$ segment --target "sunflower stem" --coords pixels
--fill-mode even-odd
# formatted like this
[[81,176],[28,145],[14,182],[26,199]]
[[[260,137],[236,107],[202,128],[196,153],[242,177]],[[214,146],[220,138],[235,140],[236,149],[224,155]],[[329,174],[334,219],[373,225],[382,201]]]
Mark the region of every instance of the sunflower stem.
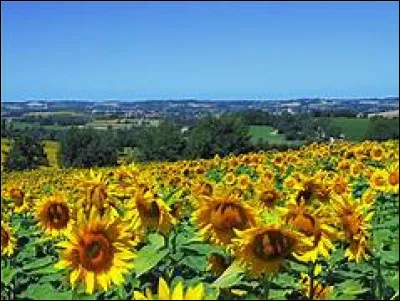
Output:
[[312,300],[313,298],[313,294],[314,294],[313,290],[314,286],[314,270],[315,266],[314,262],[310,262],[309,265],[309,276],[310,280],[309,295],[309,299]]
[[264,300],[268,300],[269,294],[271,283],[272,277],[274,276],[270,275],[266,274],[265,276],[264,274],[263,282],[265,291],[264,292]]
[[375,265],[377,272],[377,294],[378,300],[384,300],[383,291],[383,280],[380,261],[380,257],[378,256],[377,256],[373,259],[375,259]]

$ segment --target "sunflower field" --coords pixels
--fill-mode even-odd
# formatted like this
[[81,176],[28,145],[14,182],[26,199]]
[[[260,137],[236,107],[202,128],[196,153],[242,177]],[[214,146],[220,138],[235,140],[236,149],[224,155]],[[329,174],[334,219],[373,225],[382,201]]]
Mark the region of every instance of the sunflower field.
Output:
[[205,160],[123,165],[112,168],[76,169],[45,168],[23,172],[2,173],[1,186],[1,299],[115,300],[120,299],[145,300],[203,300],[346,299],[399,299],[399,140],[390,140],[383,142],[365,141],[361,143],[339,142],[328,144],[310,144],[299,149],[282,152],[272,151]]

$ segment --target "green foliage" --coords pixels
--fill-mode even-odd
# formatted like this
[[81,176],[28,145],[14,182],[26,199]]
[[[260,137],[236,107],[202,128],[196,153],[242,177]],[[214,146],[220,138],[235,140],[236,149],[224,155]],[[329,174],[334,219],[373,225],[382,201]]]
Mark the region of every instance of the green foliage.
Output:
[[235,285],[239,283],[243,276],[244,270],[238,261],[234,261],[224,272],[221,276],[212,283],[212,286],[219,288],[227,288]]
[[327,120],[331,122],[332,126],[338,128],[340,133],[344,134],[344,138],[348,140],[355,141],[360,141],[364,140],[368,127],[370,123],[370,120],[366,118],[357,118],[335,117],[328,117],[326,118],[322,117],[318,120]]
[[377,118],[372,118],[368,127],[365,134],[365,139],[372,140],[376,140],[381,141],[389,139],[399,139],[399,118],[390,119],[384,118]]
[[176,161],[183,158],[185,147],[185,140],[181,133],[181,129],[179,125],[169,120],[164,120],[156,127],[145,128],[141,139],[137,142],[144,161]]
[[212,158],[217,154],[221,156],[226,156],[230,154],[239,154],[250,150],[250,143],[249,128],[246,124],[243,119],[232,115],[224,115],[218,118],[210,116],[200,119],[191,131],[189,132],[187,144],[187,153],[190,158]]
[[23,135],[13,143],[11,147],[4,163],[4,167],[6,171],[19,170],[34,169],[40,166],[47,166],[48,162],[47,157],[44,151],[44,146],[38,141],[27,135]]
[[101,132],[90,129],[84,129],[70,128],[65,134],[61,142],[60,155],[62,164],[67,167],[82,167],[105,166],[117,165],[117,158],[118,154],[117,149],[115,146],[115,138],[112,131],[105,131]]

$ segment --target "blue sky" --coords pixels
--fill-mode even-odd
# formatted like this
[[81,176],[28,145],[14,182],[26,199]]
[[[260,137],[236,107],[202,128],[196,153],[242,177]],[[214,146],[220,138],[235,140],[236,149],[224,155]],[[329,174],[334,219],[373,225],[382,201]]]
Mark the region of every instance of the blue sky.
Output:
[[399,95],[399,2],[175,2],[1,2],[1,100],[47,99],[91,99],[95,100],[116,99],[124,100],[186,98],[209,99],[275,99],[305,97],[353,97]]

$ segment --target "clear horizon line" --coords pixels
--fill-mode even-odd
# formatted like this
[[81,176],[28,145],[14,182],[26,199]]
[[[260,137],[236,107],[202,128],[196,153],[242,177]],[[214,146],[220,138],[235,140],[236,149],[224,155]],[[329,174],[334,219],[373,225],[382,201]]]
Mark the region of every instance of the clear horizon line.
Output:
[[387,95],[383,96],[311,96],[291,97],[283,98],[285,97],[273,98],[263,98],[259,97],[255,98],[250,97],[248,98],[229,98],[231,97],[223,98],[214,98],[178,97],[155,97],[143,98],[125,99],[111,98],[101,99],[79,98],[46,98],[18,99],[14,99],[0,100],[2,102],[24,102],[43,101],[47,102],[56,101],[80,101],[103,102],[116,101],[123,102],[146,101],[213,101],[277,101],[309,99],[333,99],[374,99],[395,98],[399,98],[399,95]]

